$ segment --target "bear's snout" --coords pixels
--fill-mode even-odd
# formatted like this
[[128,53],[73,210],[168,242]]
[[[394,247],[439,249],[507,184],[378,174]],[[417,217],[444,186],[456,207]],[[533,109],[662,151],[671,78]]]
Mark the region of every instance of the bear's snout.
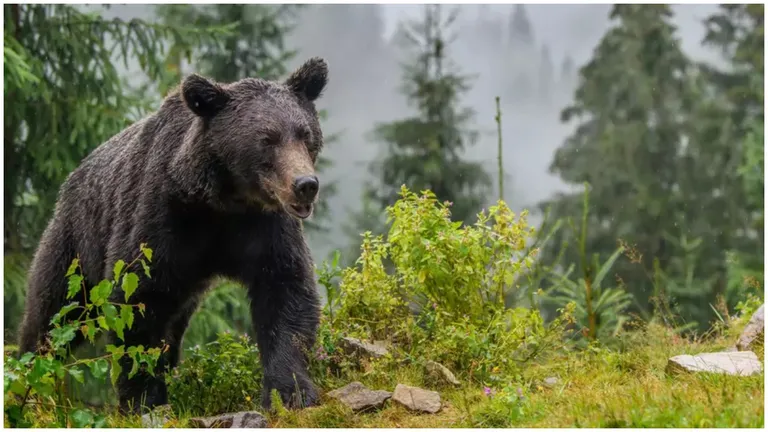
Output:
[[319,188],[319,182],[317,177],[313,175],[309,176],[301,176],[294,179],[293,186],[293,192],[299,202],[307,204],[312,203],[316,198]]

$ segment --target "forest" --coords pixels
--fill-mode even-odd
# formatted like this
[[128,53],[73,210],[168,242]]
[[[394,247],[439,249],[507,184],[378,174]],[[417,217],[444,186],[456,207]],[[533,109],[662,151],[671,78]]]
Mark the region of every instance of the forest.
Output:
[[[605,26],[581,60],[536,32],[529,6],[418,5],[396,20],[385,17],[383,5],[182,5],[4,5],[4,425],[12,427],[764,427],[763,317],[764,209],[764,5],[713,5],[694,25],[701,37],[684,41],[676,21],[686,6],[618,4],[600,7]],[[133,360],[131,374],[155,366],[164,347],[126,346],[123,335],[144,315],[143,305],[130,302],[138,274],[152,272],[153,246],[143,246],[115,266],[114,278],[86,288],[75,261],[66,274],[71,291],[86,290],[91,294],[85,308],[97,318],[68,321],[62,318],[78,305],[71,304],[50,322],[51,353],[16,353],[18,330],[23,316],[29,266],[58,199],[60,186],[87,155],[121,130],[158,109],[162,100],[193,72],[227,84],[248,77],[280,81],[305,60],[318,55],[328,61],[330,82],[318,104],[326,145],[315,166],[323,185],[315,214],[302,224],[316,265],[317,288],[323,299],[317,342],[309,355],[310,375],[322,394],[320,405],[298,410],[284,408],[278,397],[269,412],[260,406],[263,374],[245,290],[236,280],[216,280],[184,335],[184,358],[176,369],[164,372],[170,405],[141,416],[118,413],[114,388],[124,356]],[[92,343],[75,353],[67,347],[79,332]],[[121,304],[106,301],[118,285],[127,295]],[[733,371],[717,361],[744,364]]]

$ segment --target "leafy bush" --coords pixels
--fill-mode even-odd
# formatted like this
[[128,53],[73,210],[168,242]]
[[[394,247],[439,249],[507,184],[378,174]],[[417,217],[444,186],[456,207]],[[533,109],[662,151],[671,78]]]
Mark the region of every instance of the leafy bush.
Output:
[[260,406],[261,379],[263,375],[258,350],[247,335],[235,335],[229,332],[219,334],[218,340],[202,346],[196,346],[186,351],[185,358],[175,370],[166,377],[171,405],[179,412],[204,416],[236,411],[254,410]]
[[426,191],[419,197],[403,186],[401,193],[402,199],[386,209],[391,227],[385,242],[382,235],[374,238],[368,233],[364,234],[361,257],[357,260],[358,267],[346,269],[342,276],[339,316],[356,321],[373,322],[367,329],[372,333],[389,332],[387,327],[376,327],[375,322],[406,317],[413,306],[419,310],[433,304],[454,318],[467,317],[474,322],[484,322],[487,313],[503,308],[506,291],[512,288],[514,282],[532,262],[530,255],[523,260],[515,259],[525,250],[528,237],[534,233],[527,225],[524,212],[516,221],[514,213],[501,201],[486,212],[479,213],[477,222],[471,226],[462,226],[462,222],[453,222],[450,217],[450,203],[439,203],[432,192]]
[[[124,330],[132,328],[135,319],[134,308],[143,315],[144,304],[127,304],[128,300],[138,287],[138,276],[129,270],[140,263],[146,275],[150,275],[147,262],[152,259],[152,251],[141,244],[141,255],[128,264],[121,260],[114,263],[114,280],[103,280],[82,297],[85,304],[74,301],[63,307],[50,321],[52,328],[48,333],[47,345],[42,354],[26,353],[19,358],[5,357],[4,370],[5,414],[11,426],[22,427],[30,425],[24,408],[28,406],[43,406],[52,408],[56,416],[57,425],[68,427],[103,427],[105,422],[104,415],[97,415],[85,408],[76,408],[65,396],[64,387],[68,376],[82,384],[88,371],[95,379],[102,380],[109,374],[113,386],[123,369],[118,361],[126,355],[134,361],[128,377],[133,377],[143,364],[152,375],[162,348],[146,349],[142,346],[106,345],[107,354],[92,358],[73,359],[69,363],[70,345],[79,332],[92,344],[96,342],[97,337],[113,330],[119,339],[124,341]],[[79,259],[74,259],[67,272],[68,286],[67,299],[72,299],[80,292],[86,293],[86,288]],[[125,304],[110,302],[110,296],[118,285],[124,294]],[[82,310],[76,319],[72,319],[78,310]]]
[[[407,352],[409,358],[441,361],[456,372],[484,381],[499,373],[513,374],[523,364],[540,353],[544,347],[555,348],[572,319],[573,305],[560,310],[562,315],[546,326],[538,311],[521,308],[505,309],[504,298],[531,266],[535,253],[524,254],[528,238],[534,231],[525,223],[525,213],[518,219],[502,201],[479,215],[476,224],[465,226],[450,219],[449,203],[439,203],[429,190],[418,196],[402,187],[400,200],[386,210],[392,225],[387,237],[364,234],[361,254],[356,266],[342,271],[334,309],[336,326],[321,334],[323,355],[340,360],[333,342],[340,333],[365,339],[388,339]],[[334,266],[325,265],[319,272],[322,284],[331,284]]]

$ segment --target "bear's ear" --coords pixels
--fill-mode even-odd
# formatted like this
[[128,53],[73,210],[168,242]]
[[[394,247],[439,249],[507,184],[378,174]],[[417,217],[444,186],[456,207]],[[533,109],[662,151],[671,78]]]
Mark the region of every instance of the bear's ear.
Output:
[[302,66],[292,73],[285,83],[294,93],[305,96],[310,101],[314,101],[319,98],[328,81],[328,67],[325,60],[318,57],[314,57],[305,62]]
[[211,117],[217,114],[230,100],[230,96],[228,92],[219,85],[197,74],[193,74],[184,79],[181,91],[183,99],[190,110],[200,117]]

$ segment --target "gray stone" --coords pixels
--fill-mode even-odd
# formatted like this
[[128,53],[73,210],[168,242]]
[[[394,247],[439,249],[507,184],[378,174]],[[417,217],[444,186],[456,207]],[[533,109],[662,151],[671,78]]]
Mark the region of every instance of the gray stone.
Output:
[[189,420],[190,426],[194,428],[267,428],[267,420],[263,415],[255,411],[249,411],[245,412],[228,413],[212,417],[198,418],[193,418]]
[[436,413],[440,410],[442,405],[440,395],[436,392],[400,384],[399,383],[396,387],[392,396],[392,400],[400,404],[413,411],[421,412]]
[[743,351],[739,352],[730,352],[704,353],[696,355],[680,355],[670,358],[667,365],[667,373],[686,372],[705,372],[725,374],[743,376],[747,376],[759,373],[762,369],[762,365],[755,354],[750,351]]
[[559,381],[557,377],[547,377],[542,382],[543,387],[552,388],[555,386],[559,383]]
[[327,394],[330,397],[338,400],[348,407],[357,412],[362,411],[376,410],[382,407],[386,401],[392,397],[392,393],[387,391],[379,390],[370,390],[361,383],[356,381],[341,388],[332,391]]
[[460,385],[460,383],[453,373],[449,369],[442,365],[436,362],[430,360],[426,364],[426,369],[428,374],[442,381],[455,385]]
[[747,325],[742,332],[736,346],[739,351],[747,351],[751,350],[755,344],[764,344],[764,330],[765,326],[764,319],[764,305],[761,305],[751,318]]
[[355,338],[349,337],[343,337],[340,344],[342,349],[348,354],[368,357],[379,358],[387,355],[389,352],[383,342],[377,341],[373,344],[365,342]]
[[172,414],[171,406],[167,404],[155,407],[153,410],[141,416],[142,427],[146,428],[161,428],[169,421]]

